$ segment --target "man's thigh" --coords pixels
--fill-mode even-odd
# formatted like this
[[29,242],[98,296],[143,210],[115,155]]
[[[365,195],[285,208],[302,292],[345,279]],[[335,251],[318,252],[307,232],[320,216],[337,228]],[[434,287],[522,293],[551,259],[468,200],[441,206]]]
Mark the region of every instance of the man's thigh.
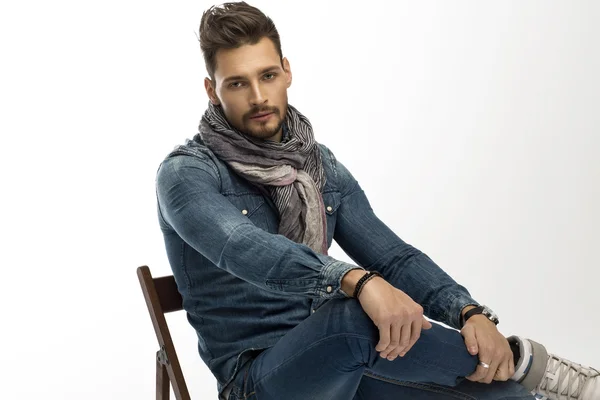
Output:
[[400,382],[388,382],[368,376],[366,372],[361,381],[353,400],[402,400],[406,399],[433,400],[449,400],[453,399],[464,400],[498,400],[502,399],[519,400],[531,400],[536,399],[523,386],[513,381],[499,382],[495,381],[490,384],[476,383],[465,379],[456,386],[452,387],[430,383]]
[[[250,364],[246,378],[243,383],[242,398],[266,400],[273,399],[304,399],[350,400],[356,391],[365,368],[365,362],[362,352],[368,352],[372,342],[378,338],[377,329],[355,300],[348,299],[333,299],[324,304],[314,313],[289,331],[272,347],[259,354]],[[354,338],[355,342],[349,342],[348,337]],[[355,341],[363,342],[362,348]]]

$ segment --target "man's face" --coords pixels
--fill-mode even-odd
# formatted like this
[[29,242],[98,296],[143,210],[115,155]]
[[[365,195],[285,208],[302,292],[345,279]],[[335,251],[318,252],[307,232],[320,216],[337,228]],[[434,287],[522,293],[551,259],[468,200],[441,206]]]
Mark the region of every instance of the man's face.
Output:
[[[282,126],[287,112],[287,88],[291,86],[292,77],[288,60],[283,57],[283,68],[278,53],[272,41],[268,38],[264,38],[254,45],[245,45],[239,48],[218,51],[216,57],[216,69],[213,83],[209,78],[205,78],[205,87],[212,104],[220,104],[229,123],[243,133],[257,138],[281,141]],[[264,118],[252,118],[257,115],[271,114]]]

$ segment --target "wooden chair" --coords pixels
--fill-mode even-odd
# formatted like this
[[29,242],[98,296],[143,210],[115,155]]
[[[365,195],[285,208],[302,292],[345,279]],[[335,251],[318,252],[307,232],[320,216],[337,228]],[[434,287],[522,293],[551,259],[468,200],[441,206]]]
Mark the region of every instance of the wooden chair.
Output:
[[173,275],[153,278],[148,266],[139,266],[136,271],[160,347],[156,354],[156,400],[169,400],[171,383],[177,400],[191,400],[172,340],[166,321],[165,314],[170,312],[182,310],[182,298],[177,288]]

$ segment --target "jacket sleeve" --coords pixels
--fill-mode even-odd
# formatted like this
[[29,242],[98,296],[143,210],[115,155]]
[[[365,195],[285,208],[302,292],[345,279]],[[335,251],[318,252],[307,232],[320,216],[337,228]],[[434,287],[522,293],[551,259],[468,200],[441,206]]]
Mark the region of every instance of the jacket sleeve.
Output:
[[470,295],[466,288],[458,284],[429,257],[424,253],[401,239],[376,216],[363,190],[348,170],[332,156],[338,175],[338,186],[341,193],[341,203],[339,207],[334,238],[339,245],[355,262],[369,270],[377,270],[392,285],[408,294],[412,299],[424,308],[424,315],[460,330],[460,313],[466,305],[479,305]]
[[161,163],[157,172],[156,187],[158,206],[163,219],[186,243],[220,268],[265,290],[287,294],[328,299],[349,297],[341,288],[341,278],[351,269],[362,268],[313,251],[310,247],[290,240],[282,235],[270,233],[256,226],[220,193],[220,179],[215,166],[208,156],[204,159],[193,156],[179,155],[168,158]]

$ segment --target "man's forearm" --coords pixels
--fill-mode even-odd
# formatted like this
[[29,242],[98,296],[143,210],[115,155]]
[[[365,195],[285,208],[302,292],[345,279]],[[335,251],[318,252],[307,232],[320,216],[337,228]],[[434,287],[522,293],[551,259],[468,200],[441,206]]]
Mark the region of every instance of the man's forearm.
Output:
[[[357,282],[365,275],[365,271],[361,269],[354,269],[349,271],[343,276],[342,281],[342,289],[348,296],[353,297],[353,293],[356,287]],[[468,311],[476,307],[475,305],[468,305],[462,309],[460,314],[461,316],[461,320]]]
[[[348,296],[352,297],[357,284],[360,279],[365,273],[365,271],[361,269],[354,269],[349,271],[343,276],[342,281],[342,289]],[[461,314],[461,318],[470,310],[476,307],[475,305],[468,305],[462,309]]]

